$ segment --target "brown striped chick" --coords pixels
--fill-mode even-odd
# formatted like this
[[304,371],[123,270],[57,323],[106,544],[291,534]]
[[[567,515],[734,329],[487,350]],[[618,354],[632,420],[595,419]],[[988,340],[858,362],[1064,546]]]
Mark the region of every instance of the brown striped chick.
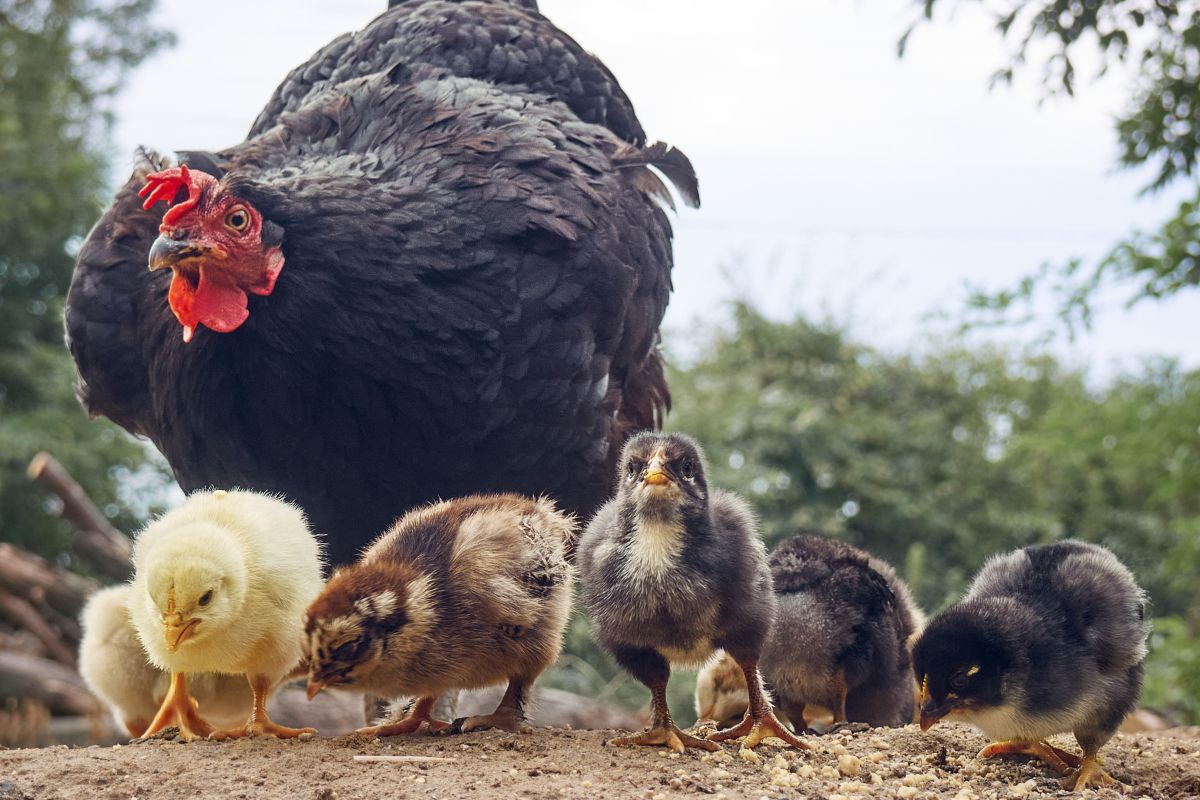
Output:
[[[101,590],[92,595],[82,613],[83,636],[79,654],[79,671],[93,693],[106,703],[116,721],[126,729],[132,737],[139,737],[146,733],[168,690],[169,674],[150,663],[130,618],[127,604],[131,591],[131,586],[123,584]],[[243,677],[232,675],[201,674],[189,676],[189,689],[206,719],[221,727],[231,727],[247,718],[253,706],[253,693]]]
[[[137,539],[134,553],[135,573],[130,611],[140,640],[154,665],[171,672],[171,682],[160,710],[147,731],[147,736],[173,724],[185,741],[210,734],[219,739],[265,734],[288,739],[313,730],[284,727],[271,721],[264,706],[269,695],[300,661],[304,611],[322,586],[320,548],[299,509],[277,498],[247,491],[194,492],[183,505],[152,522]],[[185,675],[208,672],[244,676],[255,696],[251,714],[244,726],[218,731],[193,708]]]
[[494,714],[456,719],[452,732],[496,728],[513,731],[524,728],[524,701],[534,679],[558,658],[571,606],[573,570],[566,558],[578,530],[574,518],[557,511],[552,501],[509,494],[462,497],[411,511],[373,543],[357,564],[337,570],[308,611],[305,648],[310,668],[308,687],[310,698],[326,687],[343,687],[387,697],[418,697],[408,715],[396,723],[361,728],[360,733],[384,736],[416,732],[425,724],[438,731],[448,726],[430,713],[442,692],[491,686],[507,681],[507,690]]

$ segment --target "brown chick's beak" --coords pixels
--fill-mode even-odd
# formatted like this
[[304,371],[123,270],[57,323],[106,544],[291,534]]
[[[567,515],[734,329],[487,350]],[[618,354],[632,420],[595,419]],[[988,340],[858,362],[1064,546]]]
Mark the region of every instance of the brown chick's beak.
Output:
[[168,650],[172,652],[176,651],[181,644],[192,635],[201,620],[195,619],[191,619],[186,623],[181,625],[177,620],[168,621],[164,619],[164,632],[167,644]]
[[325,684],[310,677],[307,684],[307,699],[311,701],[325,688]]

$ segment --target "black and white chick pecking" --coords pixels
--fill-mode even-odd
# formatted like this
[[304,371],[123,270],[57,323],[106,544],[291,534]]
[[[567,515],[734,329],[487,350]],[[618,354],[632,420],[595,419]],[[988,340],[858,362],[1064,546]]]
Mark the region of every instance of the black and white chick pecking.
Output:
[[[1069,790],[1116,783],[1100,766],[1096,755],[1139,700],[1149,627],[1145,614],[1146,598],[1130,572],[1108,549],[1081,541],[1067,540],[992,557],[980,570],[963,600],[934,617],[914,647],[914,670],[922,688],[921,727],[926,730],[949,713],[980,728],[994,742],[979,753],[982,758],[1012,753],[1036,756],[1066,776],[1062,784]],[[1046,737],[1071,731],[1083,750],[1083,758],[1049,744]]]
[[[665,745],[679,752],[689,746],[714,751],[717,742],[742,736],[748,748],[773,735],[800,749],[807,747],[778,721],[762,688],[757,664],[774,612],[775,600],[764,548],[751,509],[737,495],[709,486],[702,449],[690,438],[677,434],[642,433],[628,440],[620,458],[616,496],[598,511],[579,542],[579,564],[584,596],[597,638],[624,668],[651,690],[651,726],[639,735],[612,740],[614,745]],[[705,740],[686,734],[674,724],[665,698],[671,666],[699,667],[718,649],[725,649],[741,668],[749,685],[749,706],[742,722]]]

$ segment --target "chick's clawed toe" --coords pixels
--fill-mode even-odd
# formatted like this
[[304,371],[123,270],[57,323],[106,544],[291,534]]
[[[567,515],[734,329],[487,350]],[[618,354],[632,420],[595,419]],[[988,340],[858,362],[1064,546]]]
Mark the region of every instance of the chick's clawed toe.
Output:
[[168,691],[155,718],[140,736],[140,740],[145,740],[169,728],[178,728],[178,737],[183,741],[188,742],[208,737],[215,729],[199,715],[197,702],[188,694],[185,674],[181,673],[173,673]]
[[788,729],[771,711],[768,711],[756,720],[748,713],[738,725],[714,734],[710,737],[712,741],[721,742],[744,737],[742,745],[750,749],[756,748],[762,741],[773,736],[798,749],[811,749],[807,745]]
[[1123,787],[1122,783],[1111,776],[1101,767],[1098,760],[1094,757],[1086,757],[1081,760],[1079,768],[1062,779],[1061,784],[1067,791],[1082,791],[1088,788],[1104,786]]
[[714,742],[689,735],[672,723],[665,724],[649,728],[637,735],[612,739],[607,743],[613,746],[665,746],[676,752],[683,753],[687,747],[700,749],[711,752],[720,750],[720,746]]
[[492,714],[457,718],[448,727],[447,732],[453,734],[467,733],[472,731],[493,730],[502,730],[514,733],[526,733],[532,730],[525,720],[522,714],[514,710],[498,710]]
[[413,706],[409,714],[396,722],[360,728],[355,731],[361,735],[382,737],[400,735],[407,735],[417,733],[423,726],[427,725],[430,732],[434,733],[442,731],[450,727],[450,723],[432,717],[432,710],[437,700],[436,696],[420,698]]
[[993,743],[982,749],[977,756],[981,759],[993,758],[1004,755],[1028,755],[1039,759],[1054,769],[1061,775],[1065,775],[1073,768],[1079,767],[1082,762],[1081,758],[1069,752],[1053,746],[1045,741],[1031,742],[1016,740]]

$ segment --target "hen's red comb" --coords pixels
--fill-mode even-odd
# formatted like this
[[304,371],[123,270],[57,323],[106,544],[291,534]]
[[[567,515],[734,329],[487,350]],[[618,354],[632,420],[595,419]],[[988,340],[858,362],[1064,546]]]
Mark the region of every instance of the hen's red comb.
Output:
[[147,210],[160,201],[166,201],[169,205],[181,187],[187,187],[188,195],[184,201],[170,207],[163,217],[162,225],[170,225],[196,206],[205,187],[218,181],[206,172],[191,172],[185,164],[179,167],[165,170],[147,176],[147,183],[139,192],[139,197],[145,198],[143,208]]

